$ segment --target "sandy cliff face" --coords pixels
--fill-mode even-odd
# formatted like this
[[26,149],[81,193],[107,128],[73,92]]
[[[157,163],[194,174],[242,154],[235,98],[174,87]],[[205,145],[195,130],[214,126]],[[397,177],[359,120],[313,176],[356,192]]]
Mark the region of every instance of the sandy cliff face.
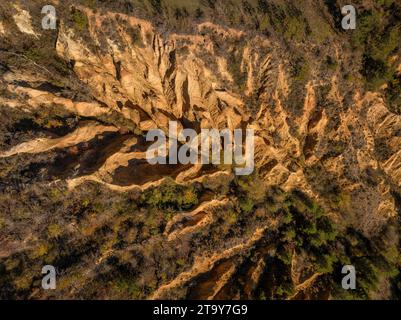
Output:
[[[178,120],[180,128],[214,128],[219,129],[252,128],[256,130],[255,160],[266,184],[280,185],[287,189],[300,188],[313,197],[318,197],[305,178],[304,168],[321,163],[324,169],[340,179],[342,187],[351,194],[355,189],[359,194],[361,173],[368,168],[376,170],[383,169],[394,183],[398,185],[399,165],[399,151],[396,134],[400,117],[390,113],[380,99],[369,93],[363,96],[356,94],[347,108],[338,113],[339,121],[336,128],[328,128],[329,116],[324,109],[319,110],[316,99],[317,81],[311,80],[304,86],[304,98],[299,100],[300,110],[296,117],[284,107],[288,96],[290,76],[286,68],[286,60],[281,61],[268,40],[245,38],[245,33],[208,23],[198,25],[198,31],[207,30],[209,35],[160,35],[149,21],[114,13],[102,14],[81,7],[88,17],[91,46],[103,44],[98,51],[91,51],[88,43],[74,34],[74,30],[61,24],[56,46],[58,55],[68,61],[73,61],[73,69],[82,82],[89,86],[98,103],[75,103],[46,92],[12,85],[17,79],[9,74],[4,77],[9,83],[9,89],[18,94],[28,96],[27,103],[30,109],[41,105],[56,104],[78,115],[87,116],[106,115],[112,111],[119,113],[143,131],[159,128],[168,133],[168,122]],[[242,69],[248,70],[244,89],[237,91],[227,67],[232,62],[223,55],[219,57],[210,35],[214,35],[222,42],[246,41],[239,63]],[[396,213],[385,182],[381,181],[378,186],[365,191],[365,197],[380,199],[374,204],[370,204],[360,212],[362,221],[368,210],[374,218],[366,227],[367,232]],[[377,161],[374,151],[374,141],[382,137],[389,138],[391,157],[385,161]],[[326,96],[342,110],[343,98],[336,87],[337,78],[332,78],[331,91]],[[34,145],[38,145],[36,152],[44,152],[43,147],[33,141],[32,147],[26,150],[26,144],[4,152],[2,156],[10,156],[19,152],[35,152]],[[324,157],[331,144],[340,141],[345,147],[334,157]],[[262,88],[257,104],[251,106],[246,99]],[[136,153],[131,153],[132,158],[123,152],[119,156],[125,158],[113,170],[135,158]],[[79,128],[75,134],[82,138],[74,139],[75,145],[89,138]],[[257,42],[260,50],[271,51],[262,57],[251,50]],[[138,38],[135,44],[127,31],[130,27],[134,29]],[[105,24],[115,32],[113,39],[104,31]],[[207,54],[215,60],[212,64],[201,58]],[[347,172],[351,164],[361,172]],[[113,163],[118,164],[118,156],[113,155]],[[182,42],[186,49],[183,55]],[[234,49],[228,45],[227,51]],[[70,138],[66,136],[66,144]]]
[[[355,88],[351,93],[344,88],[341,72],[337,70],[328,77],[321,75],[316,62],[310,66],[312,76],[306,81],[294,80],[294,59],[282,43],[271,37],[217,25],[210,22],[198,23],[194,34],[163,32],[150,21],[121,13],[97,11],[77,5],[76,9],[87,17],[87,29],[84,36],[61,17],[55,46],[56,54],[70,66],[71,70],[93,98],[88,101],[80,101],[44,84],[47,73],[39,68],[31,73],[14,68],[3,71],[1,82],[7,94],[0,97],[1,105],[12,110],[22,110],[28,114],[34,114],[48,108],[80,120],[66,132],[46,133],[39,137],[25,136],[0,152],[3,162],[29,155],[57,159],[63,154],[58,163],[49,160],[48,169],[43,168],[45,185],[64,184],[66,193],[76,194],[93,183],[110,192],[135,197],[172,181],[183,187],[195,185],[214,191],[229,188],[237,179],[229,166],[151,166],[146,161],[145,154],[147,145],[143,137],[148,130],[159,128],[168,133],[168,121],[177,121],[180,128],[204,129],[209,128],[223,129],[250,128],[255,130],[255,172],[257,185],[251,187],[253,200],[257,203],[262,198],[259,194],[278,186],[285,192],[301,191],[325,210],[330,219],[342,230],[352,227],[366,237],[374,237],[397,214],[394,190],[401,185],[401,156],[399,132],[401,128],[401,117],[389,111],[380,95]],[[267,214],[262,207],[254,206],[255,225],[246,224],[241,235],[222,244],[217,241],[190,254],[191,262],[179,262],[186,267],[157,280],[141,271],[151,260],[150,255],[160,253],[158,246],[167,251],[182,245],[184,253],[202,235],[218,234],[225,214],[235,208],[238,195],[226,192],[213,199],[206,199],[168,222],[162,234],[141,241],[131,240],[123,250],[109,241],[103,244],[102,253],[94,252],[97,263],[82,262],[85,272],[78,272],[75,265],[66,267],[83,287],[96,283],[99,269],[106,273],[113,255],[124,262],[124,251],[141,250],[142,259],[125,261],[137,265],[139,287],[150,280],[153,287],[145,297],[154,298],[253,298],[256,288],[268,288],[273,281],[266,273],[265,269],[274,268],[265,257],[274,255],[276,249],[270,242],[270,230],[278,230],[282,222]],[[310,298],[314,295],[308,292],[326,273],[314,270],[304,252],[294,251],[291,276],[296,290],[287,298]],[[103,212],[96,217],[85,216],[87,238],[115,218]],[[14,19],[21,32],[37,38],[39,31],[33,31],[23,10]],[[17,240],[3,234],[1,257],[12,257]],[[62,292],[69,297],[85,295],[64,282]],[[84,227],[72,221],[66,226],[70,235]],[[42,241],[32,230],[30,245],[34,246]],[[160,262],[154,273],[166,268],[162,258],[151,258]],[[335,41],[331,45],[339,56],[345,55]],[[0,37],[5,37],[5,28],[0,26]],[[42,296],[42,292],[32,291],[33,297]],[[184,260],[170,253],[170,259]],[[7,228],[12,228],[11,220],[7,220]],[[140,215],[147,216],[142,207]],[[23,238],[29,235],[23,230]]]

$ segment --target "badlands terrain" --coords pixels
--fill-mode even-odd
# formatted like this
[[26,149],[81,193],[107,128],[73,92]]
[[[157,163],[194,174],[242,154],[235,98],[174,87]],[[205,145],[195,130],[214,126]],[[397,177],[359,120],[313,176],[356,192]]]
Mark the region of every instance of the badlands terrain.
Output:
[[[401,192],[401,3],[396,0],[352,0],[357,12],[357,29],[343,31],[341,7],[350,3],[340,0],[196,0],[192,1],[172,0],[49,0],[1,1],[0,7],[0,299],[399,299],[401,294],[400,226]],[[156,129],[168,132],[169,121],[177,121],[180,128],[203,129],[253,129],[255,134],[254,171],[250,176],[237,176],[231,165],[150,165],[146,159],[146,132]],[[57,29],[43,30],[41,8],[49,3],[57,9]],[[51,265],[57,269],[57,290],[42,290],[42,266]],[[345,291],[341,285],[344,265],[356,266],[357,289]]]

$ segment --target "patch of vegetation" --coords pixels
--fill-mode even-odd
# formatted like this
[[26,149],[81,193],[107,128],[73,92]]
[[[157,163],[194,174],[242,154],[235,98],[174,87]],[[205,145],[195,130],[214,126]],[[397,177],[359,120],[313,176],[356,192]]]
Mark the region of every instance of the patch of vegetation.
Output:
[[310,73],[310,68],[309,64],[306,60],[302,59],[297,59],[299,60],[296,60],[294,65],[292,75],[293,75],[292,79],[295,81],[304,83],[308,80]]
[[132,40],[132,42],[135,46],[139,47],[143,47],[143,41],[142,37],[141,32],[138,28],[133,28],[129,27],[128,29],[128,33],[130,36]]
[[228,69],[231,75],[233,76],[234,82],[238,87],[241,91],[245,90],[247,78],[248,76],[247,72],[242,70],[242,50],[235,50],[230,53],[230,55],[228,59]]
[[401,46],[401,24],[396,12],[401,9],[401,4],[391,1],[381,0],[376,2],[376,4],[371,10],[363,12],[359,20],[358,25],[353,35],[353,40],[355,45],[363,54],[363,68],[362,73],[366,80],[366,86],[368,90],[377,91],[384,89],[384,95],[388,102],[390,108],[393,112],[400,113],[399,82],[400,76],[396,71],[400,60],[395,58],[397,54],[400,54]]
[[44,47],[38,47],[34,46],[27,49],[23,54],[26,58],[38,65],[45,66],[49,69],[49,66],[54,68],[59,74],[64,76],[69,75],[70,71],[68,66],[66,62],[59,57],[55,52]]
[[116,285],[120,291],[121,290],[124,293],[128,295],[131,299],[138,299],[143,298],[143,294],[141,288],[137,285],[136,281],[129,278],[121,278],[116,280]]
[[300,18],[296,17],[288,17],[283,26],[284,30],[285,30],[284,35],[285,39],[288,41],[295,39],[295,40],[300,41],[305,37],[306,33],[306,25],[305,20],[301,20]]
[[[301,256],[304,267],[304,277],[308,278],[314,274],[320,274],[313,285],[312,296],[318,297],[329,292],[337,299],[369,299],[373,291],[377,290],[381,278],[393,279],[398,273],[398,263],[400,255],[397,249],[391,244],[394,240],[391,235],[394,227],[391,221],[373,239],[368,239],[359,232],[352,228],[338,229],[320,206],[297,189],[287,194],[279,189],[274,189],[267,198],[268,207],[274,217],[281,221],[273,240],[277,249],[276,253],[272,258],[269,270],[273,270],[274,289],[270,291],[263,291],[259,293],[268,298],[279,299],[289,298],[295,293],[291,278],[291,269],[294,253],[298,260]],[[357,271],[357,290],[346,291],[341,288],[342,270],[343,265],[354,265]]]
[[72,17],[74,24],[74,29],[79,32],[81,32],[87,29],[88,25],[88,19],[85,13],[73,7],[72,10]]
[[[307,17],[304,13],[306,9],[303,4],[289,3],[278,1],[258,1],[258,9],[265,15],[261,19],[263,26],[263,30],[268,29],[268,25],[270,25],[277,35],[283,37],[287,43],[300,42],[306,40],[307,36],[311,34],[311,29]],[[324,24],[320,21],[319,19],[319,24]]]
[[83,5],[88,7],[92,9],[96,9],[97,4],[97,0],[81,0],[81,1]]
[[388,144],[388,139],[383,137],[384,138],[379,138],[375,139],[375,148],[374,148],[376,156],[378,157],[379,161],[383,161],[383,162],[387,160],[391,157],[392,154],[390,146]]
[[150,3],[154,10],[158,13],[162,13],[162,1],[160,0],[150,0]]
[[291,112],[298,116],[303,110],[303,97],[305,97],[306,92],[305,87],[310,78],[311,72],[311,67],[308,61],[303,58],[299,57],[294,59],[291,72],[291,88],[287,103],[287,106]]
[[191,186],[183,186],[172,183],[168,183],[160,187],[149,190],[144,193],[141,197],[141,204],[161,209],[187,210],[199,203],[198,202],[198,191],[195,187]]
[[326,59],[325,63],[328,69],[333,70],[331,71],[335,71],[337,69],[338,65],[337,61],[332,57],[331,56],[327,56]]
[[387,83],[387,87],[385,90],[385,96],[387,100],[389,103],[390,110],[398,114],[401,114],[401,74],[395,74],[397,75],[393,75],[392,79]]

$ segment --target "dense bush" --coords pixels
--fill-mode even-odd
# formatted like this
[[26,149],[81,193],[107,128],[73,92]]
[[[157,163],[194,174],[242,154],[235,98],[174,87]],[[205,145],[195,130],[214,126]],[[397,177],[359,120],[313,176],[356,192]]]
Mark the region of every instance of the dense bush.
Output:
[[363,58],[363,66],[362,73],[366,80],[366,86],[368,90],[379,91],[385,84],[384,95],[387,100],[391,110],[398,113],[400,112],[400,102],[399,75],[396,70],[399,62],[398,59],[392,59],[401,51],[401,24],[399,20],[400,4],[393,1],[381,0],[383,1],[376,1],[376,5],[371,10],[363,12],[358,22],[358,26],[354,32],[353,36],[354,46],[362,52]]
[[198,191],[192,186],[183,186],[170,183],[161,187],[149,190],[144,193],[141,197],[141,201],[143,204],[161,209],[166,209],[185,210],[189,209],[198,203]]

